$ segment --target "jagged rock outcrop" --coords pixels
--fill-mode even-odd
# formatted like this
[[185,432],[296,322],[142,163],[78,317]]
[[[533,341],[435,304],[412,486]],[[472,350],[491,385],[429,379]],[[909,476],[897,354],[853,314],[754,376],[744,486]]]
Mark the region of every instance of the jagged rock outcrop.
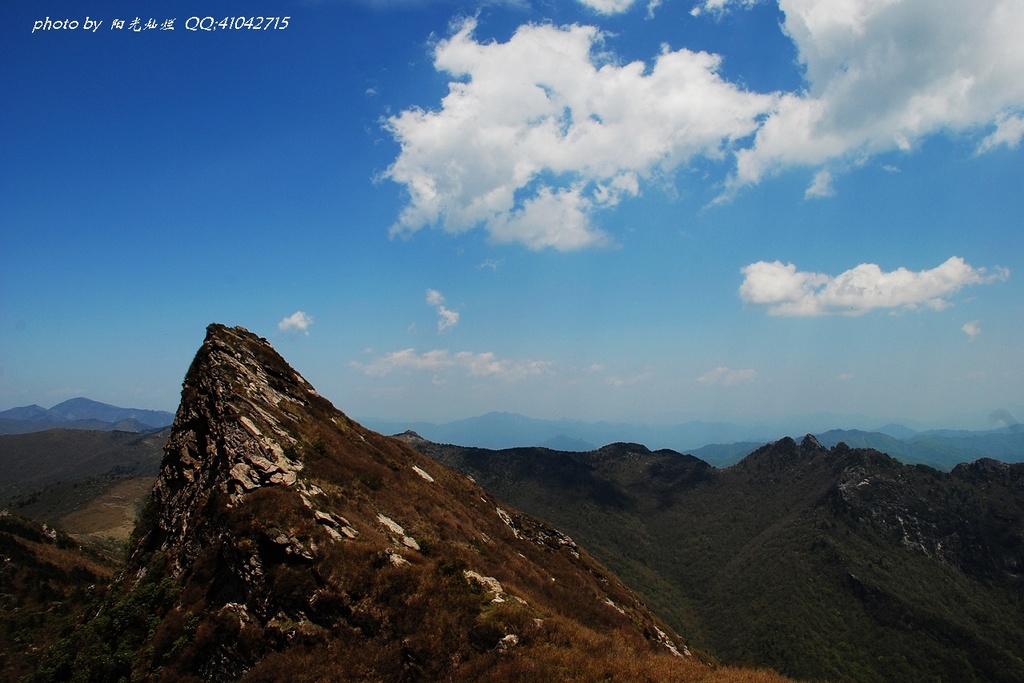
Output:
[[184,380],[181,400],[153,496],[143,515],[123,578],[97,616],[46,663],[44,681],[85,674],[89,680],[319,681],[548,680],[714,680],[714,670],[644,606],[640,599],[565,534],[496,501],[468,478],[424,456],[402,442],[364,429],[327,402],[263,340],[243,329],[212,325]]

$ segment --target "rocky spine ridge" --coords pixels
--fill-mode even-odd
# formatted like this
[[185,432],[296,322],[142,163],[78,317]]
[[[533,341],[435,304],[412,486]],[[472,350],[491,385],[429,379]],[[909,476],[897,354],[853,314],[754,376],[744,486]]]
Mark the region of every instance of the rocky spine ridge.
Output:
[[[309,680],[481,680],[497,667],[555,680],[581,667],[599,677],[629,663],[632,673],[656,680],[688,680],[695,667],[708,674],[707,659],[696,655],[627,588],[564,533],[495,501],[472,481],[396,440],[364,429],[326,401],[263,340],[242,329],[212,325],[184,380],[181,399],[157,484],[139,526],[117,603],[103,608],[111,615],[128,602],[140,624],[118,643],[118,652],[135,651],[106,678],[217,680],[279,680],[284,673],[309,672]],[[54,670],[85,668],[90,666],[69,658]]]

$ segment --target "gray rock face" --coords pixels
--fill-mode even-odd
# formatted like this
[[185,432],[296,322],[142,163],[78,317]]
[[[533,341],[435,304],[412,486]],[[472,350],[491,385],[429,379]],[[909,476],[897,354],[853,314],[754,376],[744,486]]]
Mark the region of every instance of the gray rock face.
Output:
[[[282,423],[281,412],[303,409],[306,395],[315,395],[311,387],[294,371],[277,374],[276,383],[288,387],[284,391],[273,388],[266,370],[247,344],[240,343],[243,332],[223,328],[218,336],[210,335],[198,353],[183,383],[182,399],[165,451],[165,457],[153,496],[153,505],[161,513],[156,523],[160,551],[175,546],[187,548],[188,552],[176,554],[176,574],[182,570],[181,562],[197,554],[202,535],[193,533],[197,515],[202,513],[212,492],[218,491],[229,494],[231,504],[236,504],[242,495],[265,486],[297,486],[303,463],[287,454],[295,452],[296,440]],[[232,335],[239,337],[239,343],[229,344]],[[274,353],[264,340],[268,353]],[[305,486],[299,489],[308,494]]]

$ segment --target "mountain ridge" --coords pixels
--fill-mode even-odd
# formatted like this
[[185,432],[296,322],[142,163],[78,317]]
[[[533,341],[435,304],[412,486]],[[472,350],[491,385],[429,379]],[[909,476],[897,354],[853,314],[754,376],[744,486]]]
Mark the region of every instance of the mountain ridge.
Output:
[[[125,571],[96,616],[52,649],[36,680],[63,680],[74,675],[92,680],[323,681],[541,680],[751,680],[689,648],[618,579],[564,533],[494,499],[465,476],[421,454],[402,442],[370,431],[335,409],[261,339],[241,328],[212,325],[183,382],[182,397],[152,497],[142,513]],[[778,681],[778,676],[758,674],[757,680]]]
[[540,448],[490,450],[431,443],[405,435],[417,449],[474,477],[493,494],[569,532],[638,591],[683,635],[728,661],[765,665],[800,679],[846,681],[1024,681],[1024,531],[1024,465],[981,459],[946,473],[926,466],[904,464],[878,451],[837,444],[828,449],[812,434],[797,441],[789,437],[762,446],[728,468],[716,468],[690,455],[617,443],[589,453],[559,453]]
[[494,412],[443,424],[364,420],[365,424],[382,433],[396,433],[412,430],[434,442],[497,450],[522,447],[541,446],[558,450],[583,452],[596,449],[599,445],[620,442],[642,443],[652,448],[667,448],[696,455],[717,467],[728,467],[760,446],[781,439],[788,433],[814,433],[829,447],[843,441],[851,445],[881,450],[904,462],[922,464],[948,470],[957,464],[988,456],[1011,462],[1024,462],[1024,432],[1013,425],[986,431],[942,430],[916,431],[893,422],[873,430],[836,428],[791,430],[781,427],[747,426],[726,422],[693,421],[674,425],[657,425],[536,419],[513,413]]

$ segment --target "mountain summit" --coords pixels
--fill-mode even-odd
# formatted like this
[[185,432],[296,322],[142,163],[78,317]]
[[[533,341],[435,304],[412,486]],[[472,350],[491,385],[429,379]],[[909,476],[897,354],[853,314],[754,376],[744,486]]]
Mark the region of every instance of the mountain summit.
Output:
[[[54,650],[39,674],[49,680],[303,681],[636,680],[738,680],[735,670],[714,668],[659,620],[621,582],[566,535],[496,501],[470,479],[426,457],[400,441],[374,433],[353,422],[324,399],[263,340],[241,328],[212,325],[184,380],[181,400],[152,497],[143,514],[125,572],[96,616]],[[757,680],[778,680],[759,671]]]

